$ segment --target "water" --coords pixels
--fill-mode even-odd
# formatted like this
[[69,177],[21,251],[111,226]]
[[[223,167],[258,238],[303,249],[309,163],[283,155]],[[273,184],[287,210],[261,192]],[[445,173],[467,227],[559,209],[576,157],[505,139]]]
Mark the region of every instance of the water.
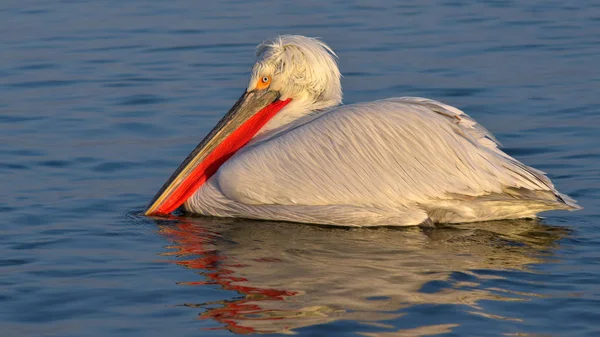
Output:
[[[254,1],[201,2],[189,0],[165,1],[4,1],[0,5],[0,273],[0,330],[3,336],[222,336],[249,333],[296,333],[301,336],[501,336],[597,336],[600,332],[600,97],[597,92],[600,85],[600,3],[592,1],[492,1],[476,4],[459,1],[334,1]],[[230,107],[246,85],[256,43],[283,32],[323,37],[339,54],[346,103],[403,95],[432,97],[465,110],[494,133],[512,156],[549,173],[559,189],[577,199],[585,209],[578,212],[551,212],[539,221],[505,221],[432,229],[340,229],[306,225],[197,218],[150,219],[138,214],[184,157]]]

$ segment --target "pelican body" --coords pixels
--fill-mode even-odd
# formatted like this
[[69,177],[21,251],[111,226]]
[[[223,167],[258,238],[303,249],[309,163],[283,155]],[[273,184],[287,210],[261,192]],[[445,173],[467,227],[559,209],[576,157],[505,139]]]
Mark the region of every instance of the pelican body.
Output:
[[543,172],[523,164],[499,149],[499,143],[492,134],[461,110],[434,100],[414,97],[402,97],[343,106],[340,76],[334,52],[319,39],[287,35],[261,43],[258,48],[248,87],[233,107],[184,161],[156,195],[146,210],[146,215],[166,215],[181,207],[191,213],[221,217],[234,217],[349,226],[405,226],[426,223],[456,223],[534,217],[538,212],[556,209],[573,210],[580,208],[572,198],[558,192]]

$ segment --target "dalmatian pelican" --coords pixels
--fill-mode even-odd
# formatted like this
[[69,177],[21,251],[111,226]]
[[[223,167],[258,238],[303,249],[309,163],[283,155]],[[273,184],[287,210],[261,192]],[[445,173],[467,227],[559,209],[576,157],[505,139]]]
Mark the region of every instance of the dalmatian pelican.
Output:
[[342,106],[341,77],[333,50],[318,39],[294,35],[285,35],[259,44],[248,87],[231,109],[188,156],[158,192],[146,210],[145,215],[166,215],[181,207],[189,213],[220,217],[233,217],[348,226],[406,226],[427,223],[454,223],[535,217],[537,213],[549,210],[574,210],[580,208],[573,199],[559,192],[543,172],[522,163],[502,151],[499,143],[491,133],[461,110],[434,100],[415,97],[400,97]]

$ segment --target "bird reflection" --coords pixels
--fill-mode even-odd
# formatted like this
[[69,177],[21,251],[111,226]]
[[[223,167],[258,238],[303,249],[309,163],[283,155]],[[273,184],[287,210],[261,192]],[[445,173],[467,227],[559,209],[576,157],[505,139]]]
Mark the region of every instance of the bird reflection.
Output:
[[[482,285],[488,278],[502,278],[501,273],[480,271],[528,270],[531,264],[543,263],[556,247],[557,240],[568,234],[568,230],[545,225],[537,220],[498,221],[438,228],[333,228],[298,224],[203,218],[175,218],[171,220],[156,220],[160,233],[174,243],[164,255],[174,256],[176,263],[187,268],[197,269],[202,277],[198,281],[181,283],[187,285],[217,284],[224,289],[238,292],[242,297],[217,302],[187,303],[182,305],[201,309],[200,318],[214,320],[233,333],[289,333],[301,327],[348,319],[374,325],[403,316],[405,308],[421,304],[451,304],[467,306],[470,313],[490,317],[495,317],[477,305],[479,300],[517,301],[529,298],[537,294],[524,294]],[[429,334],[435,334],[438,326],[418,328]],[[440,332],[448,332],[457,324],[441,325]]]

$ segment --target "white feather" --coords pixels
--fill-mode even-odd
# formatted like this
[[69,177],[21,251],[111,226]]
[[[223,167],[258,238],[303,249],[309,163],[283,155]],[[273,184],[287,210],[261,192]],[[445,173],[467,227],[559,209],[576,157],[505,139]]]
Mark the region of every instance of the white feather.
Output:
[[274,88],[293,100],[261,132],[257,138],[222,165],[216,174],[185,203],[187,211],[214,216],[239,217],[353,226],[394,225],[415,225],[425,221],[442,222],[467,222],[510,218],[533,217],[537,212],[553,209],[578,209],[573,200],[559,193],[543,173],[525,165],[501,151],[494,136],[462,111],[439,102],[423,98],[405,97],[324,109],[340,104],[342,95],[338,72],[331,49],[318,40],[297,36],[285,36],[259,46],[258,59],[253,71],[253,78],[267,74],[273,76]]

